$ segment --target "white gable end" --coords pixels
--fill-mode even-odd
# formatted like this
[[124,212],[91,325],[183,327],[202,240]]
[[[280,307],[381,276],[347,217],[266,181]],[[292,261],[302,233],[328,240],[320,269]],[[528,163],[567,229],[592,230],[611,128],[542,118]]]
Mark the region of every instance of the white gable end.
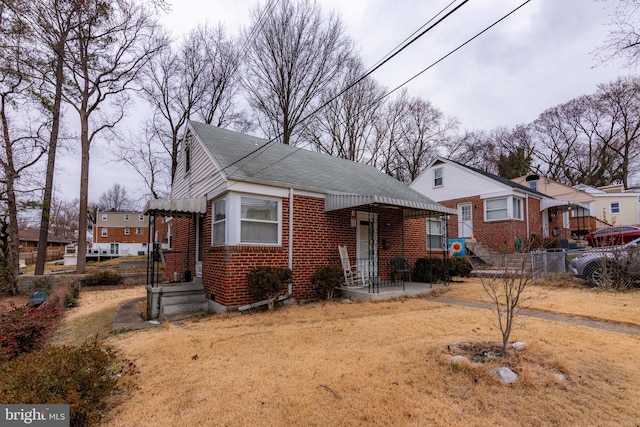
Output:
[[[511,189],[494,180],[455,164],[447,163],[438,163],[425,170],[410,186],[414,189],[437,202],[465,198],[490,194],[499,194],[507,191],[510,195]],[[435,185],[440,181],[436,181],[437,176],[436,169],[441,169],[441,185]]]
[[[215,161],[208,152],[194,135],[190,134],[181,144],[180,150],[178,156],[178,162],[171,193],[171,198],[187,198],[204,196],[212,189],[224,184],[226,180]],[[189,150],[189,170],[187,170],[187,150]]]

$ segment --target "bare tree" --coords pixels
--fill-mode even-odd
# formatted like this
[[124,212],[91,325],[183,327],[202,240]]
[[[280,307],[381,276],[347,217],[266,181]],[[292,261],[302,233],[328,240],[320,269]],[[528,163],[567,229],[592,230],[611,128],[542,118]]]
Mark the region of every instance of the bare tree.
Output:
[[435,156],[441,154],[440,148],[448,143],[452,137],[458,123],[455,119],[445,117],[442,112],[429,102],[417,97],[410,98],[406,91],[402,91],[398,97],[388,104],[388,109],[381,133],[387,142],[384,152],[385,165],[383,165],[383,170],[398,180],[409,183],[415,179]]
[[317,151],[354,161],[367,163],[371,160],[375,139],[376,125],[380,116],[384,91],[382,87],[371,78],[364,79],[336,98],[336,96],[364,74],[364,68],[360,59],[353,56],[347,63],[343,77],[322,92],[321,103],[329,103],[303,125],[302,139],[309,142]]
[[[143,164],[147,172],[159,173],[160,169],[150,167],[163,161],[157,158],[158,150],[150,145],[163,146],[170,159],[170,181],[172,181],[177,167],[177,159],[179,143],[187,120],[196,119],[217,126],[228,126],[244,132],[248,129],[247,120],[235,103],[239,82],[239,58],[235,43],[227,37],[222,27],[211,28],[207,26],[201,26],[190,32],[178,46],[169,45],[157,56],[147,63],[140,76],[143,96],[153,109],[153,114],[144,131],[144,139],[150,146],[148,150],[137,144],[133,153],[128,148],[128,144],[124,144],[119,148],[122,154],[119,158],[128,162],[135,162],[139,170]],[[156,187],[149,190],[153,194],[158,192]],[[165,178],[151,179],[156,183]],[[136,157],[124,157],[132,154]]]
[[612,10],[611,17],[611,30],[601,46],[595,51],[596,59],[602,62],[609,62],[615,60],[620,60],[630,66],[635,67],[640,59],[640,0],[607,0],[611,5]]
[[599,85],[597,93],[593,98],[593,109],[606,118],[600,126],[595,126],[594,130],[602,145],[602,149],[611,152],[617,157],[616,164],[618,166],[619,176],[618,180],[623,184],[625,188],[629,188],[629,178],[634,168],[638,166],[637,158],[640,151],[640,78],[620,78],[610,83]]
[[77,239],[79,208],[78,210],[79,200],[77,199],[71,201],[61,200],[54,199],[51,206],[50,223],[50,232],[58,236],[73,240]]
[[96,136],[102,131],[114,128],[123,119],[128,99],[128,92],[132,89],[140,71],[150,59],[159,52],[165,41],[159,33],[158,26],[151,14],[142,4],[132,0],[120,0],[112,2],[101,0],[83,1],[77,16],[77,23],[67,44],[68,54],[66,65],[70,75],[64,95],[64,100],[78,112],[80,121],[80,137],[81,159],[79,230],[77,272],[84,273],[86,260],[83,255],[86,250],[86,241],[88,198],[89,156],[91,144]]
[[[498,267],[496,274],[489,276],[481,276],[481,282],[483,289],[490,299],[493,306],[493,310],[495,326],[501,331],[503,354],[508,356],[509,339],[515,325],[514,323],[518,315],[532,297],[526,290],[532,284],[533,280],[529,250],[533,247],[530,243],[523,253],[512,255],[504,255],[495,263]],[[509,257],[516,257],[510,260]]]
[[125,187],[116,182],[112,187],[103,192],[99,199],[98,205],[101,210],[116,211],[124,211],[132,209],[132,202],[128,195]]
[[258,115],[259,126],[271,138],[276,138],[284,144],[296,145],[300,122],[318,106],[320,95],[334,80],[338,79],[352,48],[350,40],[346,37],[342,23],[336,15],[323,16],[317,3],[307,0],[280,0],[274,7],[274,1],[252,11],[252,25],[243,33],[247,51],[244,83],[249,103]]
[[26,54],[24,40],[30,30],[22,18],[28,4],[18,1],[0,8],[0,44],[3,48],[0,58],[0,130],[3,149],[0,155],[0,186],[2,190],[0,197],[2,208],[0,224],[1,241],[0,268],[5,290],[11,294],[17,293],[17,279],[19,272],[18,200],[20,181],[31,167],[37,163],[46,150],[40,139],[47,121],[42,120],[28,95],[33,90],[33,83],[27,78],[22,57]]
[[41,83],[38,88],[34,90],[43,108],[50,117],[51,123],[47,153],[47,162],[41,212],[40,230],[35,270],[35,275],[43,275],[46,258],[47,241],[49,230],[50,214],[53,192],[53,182],[62,111],[61,107],[64,78],[64,64],[66,53],[66,44],[74,24],[78,6],[76,2],[65,0],[47,0],[30,4],[30,9],[23,15],[32,29],[31,36],[31,44],[33,59],[25,63],[34,79],[39,79]]

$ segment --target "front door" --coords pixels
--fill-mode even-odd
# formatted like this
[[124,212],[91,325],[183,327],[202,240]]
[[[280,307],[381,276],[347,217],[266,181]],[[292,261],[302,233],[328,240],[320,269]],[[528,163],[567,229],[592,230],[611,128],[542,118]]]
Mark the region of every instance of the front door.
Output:
[[462,203],[458,205],[458,237],[463,238],[467,238],[471,237],[473,233],[472,210],[472,203]]
[[110,246],[110,254],[115,255],[119,254],[119,243],[111,243]]
[[377,214],[364,212],[357,212],[357,270],[359,278],[377,277],[378,268],[377,267],[378,255]]

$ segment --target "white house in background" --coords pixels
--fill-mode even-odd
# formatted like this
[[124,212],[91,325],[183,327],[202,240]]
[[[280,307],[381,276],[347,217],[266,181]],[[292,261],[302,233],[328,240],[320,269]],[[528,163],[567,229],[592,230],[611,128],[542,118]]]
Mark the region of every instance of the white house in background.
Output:
[[553,199],[535,190],[502,177],[438,156],[409,186],[415,190],[442,205],[456,210],[457,214],[448,221],[448,236],[468,240],[467,247],[477,241],[497,253],[516,252],[533,234],[547,238],[551,237],[550,230],[555,229],[555,221],[560,220],[561,216],[551,215],[547,206]]
[[633,225],[640,224],[640,194],[630,190],[625,190],[622,185],[615,185],[596,188],[584,184],[580,184],[573,187],[591,195],[594,197],[594,216],[599,220],[602,228],[605,224],[620,225]]

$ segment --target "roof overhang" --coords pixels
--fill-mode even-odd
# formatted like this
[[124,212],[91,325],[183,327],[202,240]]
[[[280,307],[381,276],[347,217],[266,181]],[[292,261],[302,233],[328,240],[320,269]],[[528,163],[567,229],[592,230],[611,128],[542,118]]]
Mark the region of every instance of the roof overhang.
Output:
[[590,206],[588,202],[569,201],[565,200],[553,199],[541,199],[540,210],[543,211],[549,208],[555,207],[562,211],[567,211],[571,209],[579,207],[590,211]]
[[449,215],[453,215],[457,213],[454,209],[448,208],[438,204],[423,203],[410,200],[400,199],[376,195],[333,194],[325,194],[325,212],[356,207],[376,204],[404,208],[407,217],[416,217],[427,216],[431,213],[436,213]]
[[199,197],[197,198],[167,199],[154,199],[147,202],[143,211],[144,215],[169,216],[173,217],[186,216],[191,216],[195,214],[206,214],[206,197]]

